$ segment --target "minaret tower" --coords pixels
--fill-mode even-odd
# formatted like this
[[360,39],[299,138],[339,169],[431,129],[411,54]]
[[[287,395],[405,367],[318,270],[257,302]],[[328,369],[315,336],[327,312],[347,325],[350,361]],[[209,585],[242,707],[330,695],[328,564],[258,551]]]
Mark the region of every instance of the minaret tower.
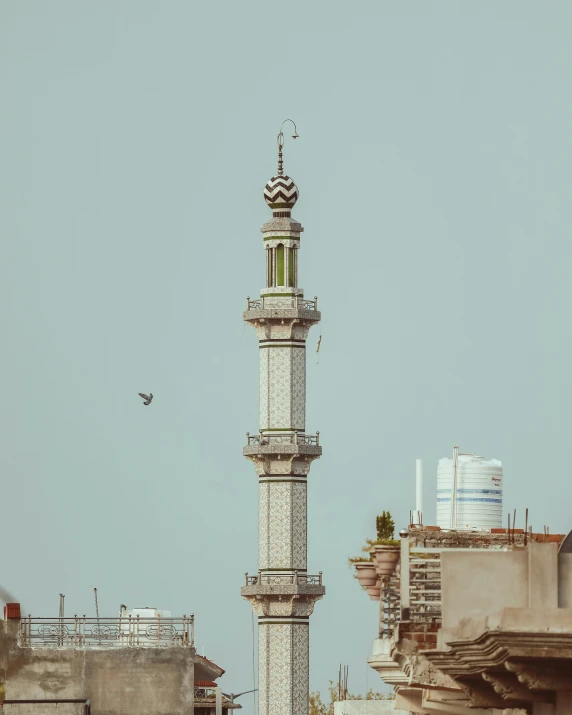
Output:
[[248,434],[244,455],[253,461],[259,480],[259,562],[257,576],[248,576],[240,594],[250,601],[258,618],[259,715],[306,715],[308,711],[309,683],[309,619],[315,604],[325,593],[321,574],[309,575],[307,571],[307,478],[312,461],[320,456],[319,433],[311,435],[305,432],[306,373],[306,341],[310,328],[321,320],[316,300],[306,300],[298,283],[298,259],[302,226],[290,216],[298,197],[298,190],[293,180],[284,174],[282,153],[284,138],[282,130],[278,136],[278,174],[270,179],[264,190],[264,199],[274,215],[261,229],[266,260],[266,284],[259,299],[249,300],[243,319],[255,328],[259,342],[260,370],[260,429],[257,435]]

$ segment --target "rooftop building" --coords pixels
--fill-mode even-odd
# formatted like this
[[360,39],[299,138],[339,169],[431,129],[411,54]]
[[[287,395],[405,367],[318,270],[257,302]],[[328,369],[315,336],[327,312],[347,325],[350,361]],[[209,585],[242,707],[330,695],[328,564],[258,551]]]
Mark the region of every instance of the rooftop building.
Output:
[[368,662],[397,693],[395,707],[410,713],[472,715],[570,715],[572,706],[572,537],[495,528],[490,531],[443,530],[438,527],[410,527],[397,547],[393,547],[394,559],[389,563],[383,547],[373,547],[373,561],[355,565],[358,578],[372,600],[380,599],[379,632]]
[[171,617],[170,612],[147,608],[128,610],[122,606],[120,616],[113,618],[80,616],[49,618],[22,616],[19,603],[8,603],[4,609],[4,619],[0,621],[0,680],[4,693],[4,711],[9,715],[31,715],[39,712],[57,715],[160,715],[190,715],[195,710],[203,715],[221,715],[240,706],[223,695],[216,681],[225,672],[220,666],[197,654],[194,645],[194,616]]

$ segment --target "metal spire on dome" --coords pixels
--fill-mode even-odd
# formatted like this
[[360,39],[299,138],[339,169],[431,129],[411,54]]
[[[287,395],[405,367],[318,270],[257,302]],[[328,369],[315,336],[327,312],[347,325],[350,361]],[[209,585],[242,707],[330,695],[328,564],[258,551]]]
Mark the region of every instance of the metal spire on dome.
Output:
[[284,135],[282,129],[285,123],[290,122],[294,125],[294,133],[292,136],[293,139],[299,138],[297,131],[296,125],[294,121],[290,119],[285,119],[282,124],[277,138],[278,148],[278,176],[283,176],[283,161],[282,148],[284,144]]
[[294,125],[294,133],[291,138],[295,139],[299,137],[295,122],[290,119],[286,119],[282,123],[277,139],[278,149],[278,170],[277,175],[271,178],[266,185],[264,191],[264,199],[273,211],[273,218],[280,218],[290,217],[292,209],[298,198],[298,190],[293,180],[288,176],[284,175],[283,170],[283,156],[282,151],[284,144],[284,140],[283,127],[285,123],[290,122]]

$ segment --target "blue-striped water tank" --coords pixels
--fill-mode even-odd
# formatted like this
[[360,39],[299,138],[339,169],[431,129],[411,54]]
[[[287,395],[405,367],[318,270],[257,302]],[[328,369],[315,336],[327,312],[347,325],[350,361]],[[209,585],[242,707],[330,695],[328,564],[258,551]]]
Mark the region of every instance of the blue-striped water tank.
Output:
[[474,455],[461,454],[458,458],[456,494],[456,512],[453,524],[451,503],[453,487],[453,458],[444,458],[439,460],[437,476],[437,525],[444,529],[452,528],[462,530],[488,530],[502,527],[503,517],[502,499],[503,491],[502,485],[503,475],[501,462],[495,459],[490,460]]

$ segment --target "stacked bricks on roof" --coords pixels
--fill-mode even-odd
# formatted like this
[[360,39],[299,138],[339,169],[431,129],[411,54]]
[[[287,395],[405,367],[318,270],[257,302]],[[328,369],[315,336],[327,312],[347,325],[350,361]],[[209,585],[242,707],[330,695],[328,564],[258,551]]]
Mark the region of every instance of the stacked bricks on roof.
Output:
[[19,603],[7,603],[4,607],[4,620],[13,619],[21,619],[21,609]]
[[[507,545],[508,541],[507,529],[497,528],[490,531],[466,531],[442,530],[438,527],[426,526],[422,527],[410,527],[409,534],[413,547],[440,548],[499,548]],[[535,542],[561,543],[567,535],[557,534],[547,534],[533,533],[532,538]],[[524,546],[525,535],[523,529],[511,529],[510,536],[510,542],[517,546]]]

